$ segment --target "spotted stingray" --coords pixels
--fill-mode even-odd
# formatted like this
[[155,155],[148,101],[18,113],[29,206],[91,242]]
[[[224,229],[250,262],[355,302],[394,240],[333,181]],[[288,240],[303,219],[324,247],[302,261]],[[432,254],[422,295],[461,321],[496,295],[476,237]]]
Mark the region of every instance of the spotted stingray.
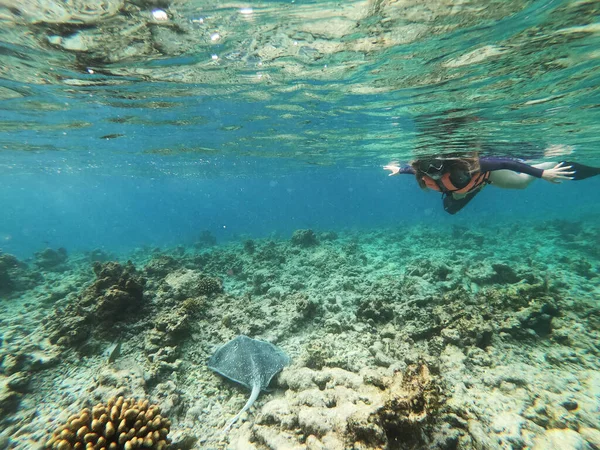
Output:
[[229,379],[241,384],[251,390],[251,395],[244,407],[227,425],[223,431],[227,432],[245,411],[249,409],[258,397],[261,390],[265,390],[274,376],[282,370],[290,361],[289,357],[281,350],[272,344],[263,341],[252,339],[244,335],[240,335],[219,348],[208,361],[208,367],[212,370]]

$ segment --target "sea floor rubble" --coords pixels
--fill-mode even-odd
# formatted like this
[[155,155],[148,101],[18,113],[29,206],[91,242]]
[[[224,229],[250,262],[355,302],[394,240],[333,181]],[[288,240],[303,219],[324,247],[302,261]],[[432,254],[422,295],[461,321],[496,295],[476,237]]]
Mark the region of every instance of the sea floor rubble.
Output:
[[[600,357],[599,321],[600,233],[592,226],[552,221],[514,229],[498,226],[456,229],[450,241],[447,230],[421,226],[400,230],[324,233],[300,231],[293,240],[263,239],[176,250],[140,250],[119,261],[96,261],[63,252],[42,252],[44,264],[2,256],[5,283],[0,304],[0,448],[29,449],[43,444],[60,424],[86,407],[120,396],[148,399],[170,419],[173,449],[488,449],[529,448],[600,449]],[[218,346],[240,334],[271,341],[291,356],[292,362],[228,434],[221,433],[223,425],[245,404],[247,392],[213,374],[205,363]],[[586,241],[590,246],[565,245]],[[536,250],[523,254],[523,245]]]

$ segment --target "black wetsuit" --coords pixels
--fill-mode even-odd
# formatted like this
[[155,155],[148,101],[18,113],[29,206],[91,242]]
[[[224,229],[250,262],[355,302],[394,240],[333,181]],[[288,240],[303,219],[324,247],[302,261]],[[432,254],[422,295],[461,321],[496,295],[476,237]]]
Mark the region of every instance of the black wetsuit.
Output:
[[[480,167],[480,172],[482,173],[500,170],[508,170],[533,176],[537,178],[541,178],[544,171],[543,169],[536,168],[518,160],[504,157],[483,157],[479,159]],[[455,214],[468,204],[480,191],[483,184],[461,198],[454,198],[451,192],[442,192],[444,210],[451,214]],[[569,170],[575,172],[572,176],[574,180],[582,180],[593,176],[600,175],[600,168],[591,167],[577,163],[564,161],[562,166],[572,166]],[[464,172],[457,172],[455,173],[450,173],[450,180],[455,187],[460,190],[468,185],[472,178],[472,175]],[[415,174],[415,169],[411,166],[406,166],[401,168],[400,173],[409,174]]]
[[[531,166],[518,160],[514,160],[509,158],[504,158],[484,157],[480,159],[480,171],[484,172],[500,170],[504,169],[527,174],[537,178],[541,178],[544,170],[537,168]],[[569,170],[575,172],[572,176],[573,180],[577,181],[598,175],[600,175],[600,168],[593,167],[569,161],[565,161],[561,163],[566,167],[571,166]]]
[[[533,176],[537,178],[541,178],[543,173],[543,169],[536,168],[520,161],[508,158],[491,158],[480,158],[480,172],[482,173],[500,170],[508,170]],[[450,214],[455,214],[470,202],[481,190],[484,184],[460,198],[456,198],[449,192],[443,192],[443,204],[444,210]],[[459,189],[466,187],[471,180],[472,176],[468,173],[459,173],[450,173],[450,182]],[[492,184],[489,180],[486,184]]]

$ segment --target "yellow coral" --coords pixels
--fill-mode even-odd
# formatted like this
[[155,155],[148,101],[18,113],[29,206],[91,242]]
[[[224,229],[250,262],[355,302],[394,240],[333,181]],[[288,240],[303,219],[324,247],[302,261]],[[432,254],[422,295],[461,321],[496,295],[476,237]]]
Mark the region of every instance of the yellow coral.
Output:
[[100,403],[91,409],[85,408],[78,414],[71,416],[65,425],[58,428],[46,444],[45,449],[62,450],[79,450],[89,449],[112,450],[131,450],[139,448],[157,450],[164,450],[168,448],[170,441],[167,436],[170,430],[171,422],[160,415],[160,408],[155,405],[150,405],[148,400],[125,399],[121,396],[117,398],[112,398],[105,404]]

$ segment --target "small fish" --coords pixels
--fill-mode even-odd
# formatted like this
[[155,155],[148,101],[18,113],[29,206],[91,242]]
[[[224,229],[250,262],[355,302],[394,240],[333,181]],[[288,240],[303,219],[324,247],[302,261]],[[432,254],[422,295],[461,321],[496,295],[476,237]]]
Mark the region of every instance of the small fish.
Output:
[[116,343],[111,345],[105,350],[104,354],[107,358],[107,362],[109,363],[113,363],[120,355],[121,348],[121,344],[122,343],[118,342]]
[[110,134],[102,136],[101,135],[100,139],[105,139],[107,140],[114,139],[125,136],[124,134]]

